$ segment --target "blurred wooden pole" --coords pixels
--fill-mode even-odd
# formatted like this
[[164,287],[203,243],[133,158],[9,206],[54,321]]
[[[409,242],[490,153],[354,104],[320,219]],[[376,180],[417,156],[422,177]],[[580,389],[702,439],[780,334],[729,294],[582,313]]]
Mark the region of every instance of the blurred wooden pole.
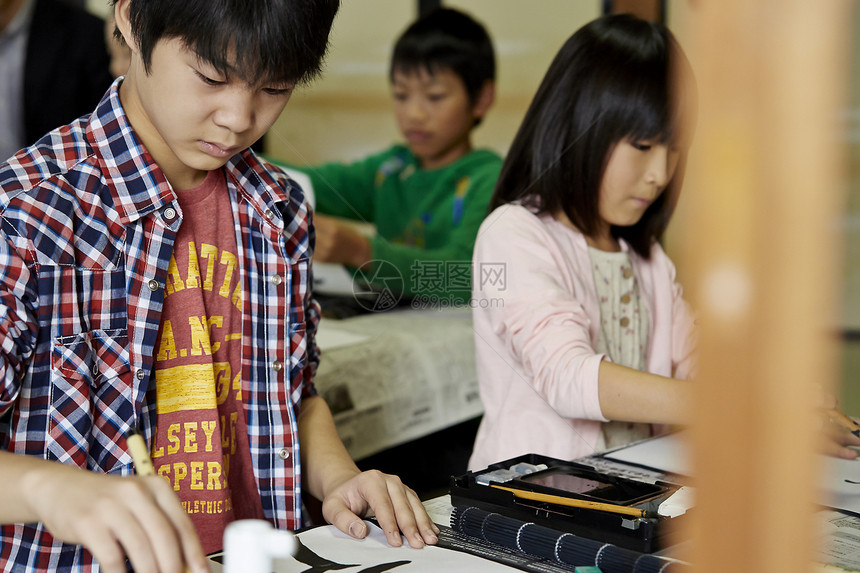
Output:
[[851,3],[841,0],[698,0],[693,4],[692,33],[700,98],[699,122],[684,196],[695,232],[683,248],[682,262],[691,273],[691,299],[699,312],[701,356],[692,437],[697,506],[690,532],[694,540],[691,558],[697,572],[732,573],[812,571],[816,548],[816,533],[812,519],[819,468],[815,452],[819,440],[814,409],[819,393],[816,383],[835,393],[837,346],[834,318],[841,290],[839,220],[844,185],[840,176],[841,145],[838,119],[849,71],[847,57]]
[[604,12],[615,13],[625,13],[632,14],[640,18],[657,22],[665,22],[665,0],[604,0]]

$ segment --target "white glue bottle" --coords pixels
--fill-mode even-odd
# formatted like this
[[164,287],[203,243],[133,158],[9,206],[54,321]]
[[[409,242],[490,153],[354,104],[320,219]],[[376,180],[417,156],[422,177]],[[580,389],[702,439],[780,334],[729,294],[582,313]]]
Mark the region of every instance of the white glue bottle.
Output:
[[235,521],[227,525],[224,534],[224,573],[269,573],[273,571],[272,562],[274,558],[291,556],[297,550],[296,538],[292,532],[276,529],[268,521],[252,519]]

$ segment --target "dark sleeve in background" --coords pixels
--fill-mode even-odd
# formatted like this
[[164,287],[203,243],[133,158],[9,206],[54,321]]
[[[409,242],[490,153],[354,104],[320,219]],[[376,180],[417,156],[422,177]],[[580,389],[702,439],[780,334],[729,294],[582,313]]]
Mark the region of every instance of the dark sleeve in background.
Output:
[[104,21],[78,6],[58,0],[36,0],[26,53],[24,80],[24,104],[26,145],[30,145],[50,130],[74,121],[77,117],[92,112],[113,80],[109,69],[110,58],[104,35]]

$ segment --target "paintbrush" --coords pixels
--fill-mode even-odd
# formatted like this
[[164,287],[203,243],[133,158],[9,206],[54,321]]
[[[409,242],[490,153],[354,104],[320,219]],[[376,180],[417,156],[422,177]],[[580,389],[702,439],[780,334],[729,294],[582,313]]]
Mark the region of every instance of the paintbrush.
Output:
[[634,507],[625,506],[601,502],[590,501],[512,488],[494,484],[490,484],[490,487],[511,492],[518,498],[561,505],[568,507],[588,509],[615,513],[637,517],[657,517],[656,513]]

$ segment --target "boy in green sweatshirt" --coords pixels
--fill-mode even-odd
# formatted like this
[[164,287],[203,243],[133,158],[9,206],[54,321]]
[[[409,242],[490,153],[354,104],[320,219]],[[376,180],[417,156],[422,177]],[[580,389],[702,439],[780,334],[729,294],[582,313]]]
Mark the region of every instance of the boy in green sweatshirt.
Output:
[[[472,149],[471,135],[494,101],[495,60],[492,42],[484,27],[466,14],[452,9],[438,9],[413,23],[396,42],[391,60],[390,77],[397,124],[406,142],[350,164],[330,163],[317,166],[291,166],[310,176],[316,199],[315,229],[316,233],[315,261],[341,263],[361,270],[362,276],[395,279],[379,285],[402,290],[394,294],[413,297],[413,306],[442,307],[465,303],[470,299],[472,250],[479,225],[484,218],[502,162],[500,155],[487,149]],[[377,234],[368,239],[342,218],[373,223]]]

